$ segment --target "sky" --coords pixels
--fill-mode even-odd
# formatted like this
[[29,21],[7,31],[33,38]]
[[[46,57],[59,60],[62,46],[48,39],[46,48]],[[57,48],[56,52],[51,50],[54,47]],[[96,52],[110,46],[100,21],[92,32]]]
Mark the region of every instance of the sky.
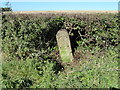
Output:
[[[8,1],[15,2],[119,2],[120,0],[10,0]],[[0,1],[4,2],[9,0],[0,0]]]
[[[32,11],[47,10],[118,10],[118,4],[119,0],[9,0],[11,5],[13,11]],[[9,1],[7,0],[2,0],[2,2],[1,6],[4,7],[5,7],[5,5],[6,1]],[[1,3],[1,0],[0,1]]]

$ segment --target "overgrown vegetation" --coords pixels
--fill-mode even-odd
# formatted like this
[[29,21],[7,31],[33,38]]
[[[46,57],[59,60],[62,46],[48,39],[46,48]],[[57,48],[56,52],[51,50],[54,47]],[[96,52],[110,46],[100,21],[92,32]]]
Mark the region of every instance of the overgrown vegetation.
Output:
[[[119,35],[119,20],[117,14],[91,14],[69,15],[64,14],[60,15],[40,15],[42,14],[35,15],[31,14],[27,15],[28,14],[4,14],[3,16],[1,33],[2,39],[2,49],[4,57],[3,64],[2,68],[3,68],[2,76],[3,76],[2,82],[3,82],[2,88],[119,88],[118,83],[119,76],[118,61],[119,60],[118,53]],[[74,55],[74,60],[70,63],[68,67],[67,67],[62,63],[60,58],[55,35],[59,29],[65,29],[68,31],[71,41],[73,51]]]
[[6,8],[0,8],[1,11],[2,9],[2,12],[11,11],[12,11],[12,9],[8,7]]

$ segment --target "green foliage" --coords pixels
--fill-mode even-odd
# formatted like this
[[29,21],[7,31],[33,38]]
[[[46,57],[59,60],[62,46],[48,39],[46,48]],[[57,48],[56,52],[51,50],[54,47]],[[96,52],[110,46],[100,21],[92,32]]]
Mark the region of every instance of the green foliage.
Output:
[[[46,61],[46,63],[44,60],[45,65],[44,63],[44,66],[40,67],[40,65],[38,68],[38,64],[41,65],[42,65],[41,62],[33,63],[33,60],[27,59],[26,61],[20,60],[22,61],[11,60],[13,61],[3,63],[3,75],[2,73],[3,79],[3,88],[24,88],[33,87],[35,83],[36,85],[36,82],[39,86],[39,84],[45,86],[43,85],[44,83],[45,82],[49,80],[51,81],[52,77],[53,77],[52,74],[54,74],[54,70],[53,72],[52,68],[54,64],[55,63],[50,63]],[[42,77],[41,74],[41,73],[43,73]],[[39,69],[43,69],[42,71]],[[38,87],[37,85],[36,87]]]
[[70,41],[81,41],[77,44],[80,45],[90,47],[98,46],[102,48],[106,48],[112,45],[113,46],[117,46],[119,42],[118,39],[119,35],[119,31],[118,20],[117,15],[107,15],[111,18],[108,19],[107,17],[105,18],[103,17],[98,19],[96,14],[96,19],[90,20],[83,20],[75,18],[69,18],[60,16],[53,18],[49,18],[49,19],[42,17],[34,17],[26,15],[22,14],[24,15],[3,15],[2,25],[2,29],[1,32],[2,32],[3,48],[7,55],[13,55],[16,57],[23,58],[27,56],[29,56],[29,54],[35,50],[40,50],[45,49],[50,47],[51,48],[55,46],[56,46],[56,37],[55,39],[56,34],[59,29],[67,29],[70,35],[70,36],[74,39]]
[[118,65],[118,61],[117,50],[116,52],[115,48],[110,48],[107,52],[106,50],[106,54],[102,55],[96,55],[96,57],[91,56],[90,59],[90,61],[87,61],[83,63],[78,64],[77,67],[73,67],[69,66],[65,71],[60,71],[57,73],[55,73],[55,71],[54,67],[55,67],[57,63],[53,62],[50,60],[41,61],[37,59],[28,59],[25,61],[21,60],[21,61],[14,60],[5,62],[3,62],[3,72],[2,74],[3,78],[2,83],[3,81],[3,88],[119,88],[118,85]]
[[[1,31],[2,45],[2,50],[6,58],[4,58],[2,67],[3,69],[2,75],[3,77],[2,81],[3,83],[2,87],[5,88],[62,88],[60,87],[67,88],[114,88],[118,88],[118,63],[119,57],[117,56],[118,52],[117,48],[119,44],[119,20],[117,14],[103,14],[87,15],[87,14],[75,16],[71,15],[56,15],[52,16],[52,15],[47,16],[47,15],[16,14],[3,14],[2,19],[2,27]],[[72,46],[76,52],[81,52],[83,53],[73,54],[80,57],[80,59],[78,63],[72,66],[66,67],[61,63],[57,47],[56,38],[55,39],[56,34],[59,29],[66,29],[70,36]],[[72,64],[75,62],[71,63]]]
[[3,44],[3,48],[5,52],[8,56],[13,57],[15,56],[16,57],[19,59],[24,59],[22,58],[26,59],[26,57],[28,57],[31,53],[32,52],[36,51],[34,50],[38,50],[43,49],[41,48],[45,46],[45,45],[44,41],[42,39],[44,35],[40,35],[42,34],[42,30],[43,26],[42,27],[44,20],[43,22],[41,18],[41,21],[37,20],[29,20],[30,17],[29,16],[26,20],[22,20],[26,17],[22,17],[22,16],[18,18],[16,15],[16,17],[12,17],[8,16],[8,18],[5,18],[7,16],[3,16],[4,20],[3,18],[3,23],[2,27],[3,27],[1,31],[2,33]]

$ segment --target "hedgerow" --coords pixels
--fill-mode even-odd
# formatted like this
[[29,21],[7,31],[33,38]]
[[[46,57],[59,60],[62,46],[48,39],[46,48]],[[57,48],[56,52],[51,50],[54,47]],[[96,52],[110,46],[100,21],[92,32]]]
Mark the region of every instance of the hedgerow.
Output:
[[[117,82],[118,76],[117,78],[118,72],[117,73],[118,65],[118,59],[116,47],[117,48],[119,44],[119,20],[117,14],[91,14],[69,15],[64,14],[60,15],[44,15],[40,14],[36,15],[30,14],[2,14],[2,27],[1,31],[2,45],[2,50],[4,55],[3,66],[3,71],[2,75],[3,77],[2,83],[3,81],[3,88],[61,88],[59,87],[68,88],[73,88],[77,87],[82,88],[111,88],[113,87],[118,88]],[[67,68],[65,68],[61,61],[57,45],[56,38],[56,32],[61,29],[66,29],[69,34],[72,47],[73,53],[75,59],[73,63]],[[79,63],[74,65],[74,62],[79,62]],[[113,69],[113,72],[109,71]]]

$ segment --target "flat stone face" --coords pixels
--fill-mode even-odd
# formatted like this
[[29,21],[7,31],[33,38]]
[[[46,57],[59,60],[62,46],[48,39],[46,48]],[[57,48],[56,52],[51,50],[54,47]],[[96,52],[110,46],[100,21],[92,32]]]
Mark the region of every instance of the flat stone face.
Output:
[[71,62],[73,59],[72,51],[69,37],[68,32],[64,29],[62,29],[58,31],[56,35],[57,42],[59,49],[60,55],[63,62]]

